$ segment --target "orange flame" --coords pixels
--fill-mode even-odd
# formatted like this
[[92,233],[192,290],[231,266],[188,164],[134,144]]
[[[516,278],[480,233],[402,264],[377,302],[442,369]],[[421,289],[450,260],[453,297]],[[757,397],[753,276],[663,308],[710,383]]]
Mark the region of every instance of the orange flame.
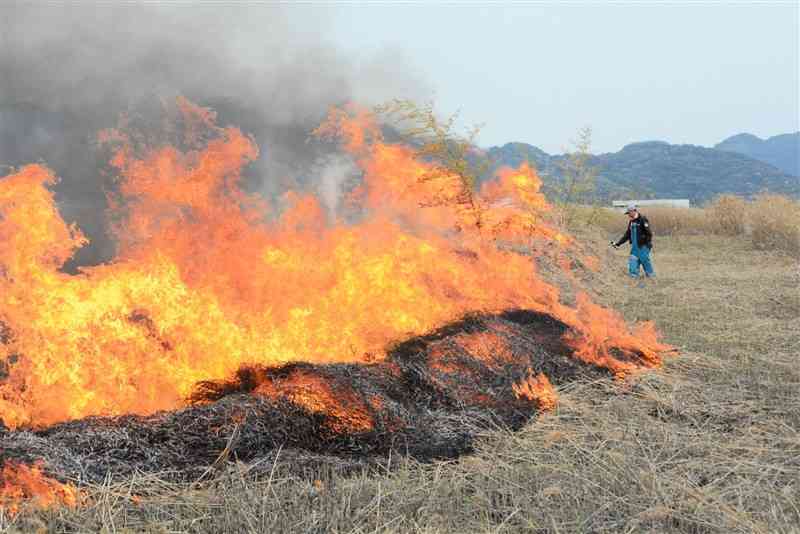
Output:
[[324,414],[329,417],[329,425],[331,429],[339,433],[350,432],[365,432],[374,429],[374,410],[380,408],[380,399],[376,397],[371,400],[371,405],[362,400],[351,391],[339,389],[335,391],[323,377],[315,374],[300,371],[283,380],[275,381],[262,381],[253,392],[271,399],[283,398],[314,413]]
[[576,309],[561,304],[557,288],[541,280],[531,259],[504,246],[539,239],[568,248],[573,240],[548,224],[543,216],[549,208],[540,191],[541,182],[533,168],[504,169],[475,195],[466,195],[460,178],[417,158],[410,147],[385,142],[369,113],[336,110],[316,133],[340,140],[363,173],[363,185],[352,193],[351,214],[332,222],[319,200],[310,194],[289,193],[278,216],[262,198],[245,192],[240,185],[242,169],[259,156],[255,142],[237,129],[215,127],[213,112],[181,99],[179,106],[187,132],[183,150],[170,145],[136,146],[124,129],[107,132],[103,137],[117,146],[111,162],[119,174],[119,196],[112,201],[111,215],[120,248],[114,261],[69,276],[58,269],[86,239],[60,217],[48,188],[57,178],[42,165],[30,165],[0,180],[0,363],[6,361],[7,376],[0,375],[0,420],[9,427],[45,425],[91,415],[146,414],[183,405],[197,381],[226,379],[244,364],[272,365],[292,361],[367,361],[380,356],[390,341],[423,333],[470,312],[523,308],[551,314],[571,327],[570,341],[579,358],[622,374],[659,363],[660,344],[651,325],[630,332],[619,315],[580,298]]
[[0,471],[0,508],[4,508],[13,516],[20,512],[22,504],[29,500],[33,505],[43,508],[47,508],[59,505],[75,506],[78,498],[78,490],[71,485],[61,483],[48,477],[42,473],[40,465],[29,466],[24,464],[6,462]]
[[540,410],[547,411],[554,409],[558,402],[558,395],[547,377],[543,372],[535,376],[529,371],[529,376],[524,380],[511,386],[517,398],[524,398],[536,402]]

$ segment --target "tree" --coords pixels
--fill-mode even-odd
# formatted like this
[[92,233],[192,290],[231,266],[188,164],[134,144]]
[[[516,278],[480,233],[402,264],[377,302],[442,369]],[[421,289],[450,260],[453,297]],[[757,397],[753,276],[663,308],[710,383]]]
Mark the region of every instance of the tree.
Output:
[[591,155],[591,142],[592,132],[591,127],[587,126],[579,130],[577,138],[572,141],[573,150],[567,152],[556,164],[560,174],[554,185],[558,202],[564,204],[592,203],[596,185],[596,180],[598,173],[598,167],[590,163]]
[[[596,182],[599,169],[596,165],[591,165],[591,145],[592,131],[591,127],[585,126],[578,131],[577,138],[572,141],[572,150],[566,152],[563,158],[556,162],[559,175],[554,177],[552,188],[555,194],[555,202],[559,208],[562,219],[562,224],[568,225],[574,222],[579,209],[579,205],[596,204]],[[589,218],[593,220],[596,214],[593,210]]]
[[434,112],[433,103],[419,104],[413,101],[396,99],[375,108],[376,114],[387,117],[407,144],[414,147],[418,155],[424,160],[432,165],[431,170],[422,180],[427,181],[457,178],[458,188],[455,195],[437,200],[441,204],[453,204],[465,211],[479,232],[483,226],[481,206],[476,197],[476,184],[480,176],[486,172],[489,164],[481,157],[482,163],[475,163],[479,158],[471,157],[474,152],[475,140],[481,126],[477,124],[461,135],[454,127],[458,117],[456,113],[444,119],[439,119]]

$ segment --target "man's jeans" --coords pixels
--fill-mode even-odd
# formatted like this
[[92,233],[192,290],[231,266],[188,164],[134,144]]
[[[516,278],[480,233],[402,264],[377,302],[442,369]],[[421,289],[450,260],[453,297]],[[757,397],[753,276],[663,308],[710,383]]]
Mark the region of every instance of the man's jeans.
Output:
[[631,254],[629,258],[629,273],[631,277],[639,278],[640,266],[644,269],[646,276],[651,277],[655,275],[650,258],[650,249],[646,247],[636,248],[631,250]]

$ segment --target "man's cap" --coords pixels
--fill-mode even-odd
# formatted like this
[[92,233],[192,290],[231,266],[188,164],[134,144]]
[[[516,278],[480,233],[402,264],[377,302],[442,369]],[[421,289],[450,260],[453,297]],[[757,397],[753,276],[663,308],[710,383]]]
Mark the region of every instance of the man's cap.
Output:
[[629,204],[626,209],[625,211],[625,215],[629,213],[637,210],[637,206],[634,204]]

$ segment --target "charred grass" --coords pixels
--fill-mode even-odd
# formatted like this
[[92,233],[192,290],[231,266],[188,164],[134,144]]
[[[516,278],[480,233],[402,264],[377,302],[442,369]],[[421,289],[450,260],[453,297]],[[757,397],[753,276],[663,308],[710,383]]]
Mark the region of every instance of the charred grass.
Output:
[[[388,466],[343,475],[334,465],[322,463],[314,472],[299,477],[289,466],[299,459],[283,452],[268,470],[235,463],[196,484],[171,484],[156,476],[136,476],[84,487],[84,506],[25,512],[14,519],[0,518],[0,530],[9,532],[114,531],[141,532],[678,532],[800,532],[800,281],[798,265],[790,256],[754,250],[748,239],[702,235],[658,238],[653,258],[659,278],[642,288],[625,277],[626,254],[598,248],[604,270],[592,277],[593,290],[597,299],[622,311],[629,320],[655,319],[667,341],[681,349],[681,356],[669,360],[663,369],[623,381],[585,379],[561,387],[559,408],[515,432],[500,428],[483,431],[475,453],[453,461],[423,464],[410,460],[399,450]],[[593,240],[601,245],[605,234]]]

